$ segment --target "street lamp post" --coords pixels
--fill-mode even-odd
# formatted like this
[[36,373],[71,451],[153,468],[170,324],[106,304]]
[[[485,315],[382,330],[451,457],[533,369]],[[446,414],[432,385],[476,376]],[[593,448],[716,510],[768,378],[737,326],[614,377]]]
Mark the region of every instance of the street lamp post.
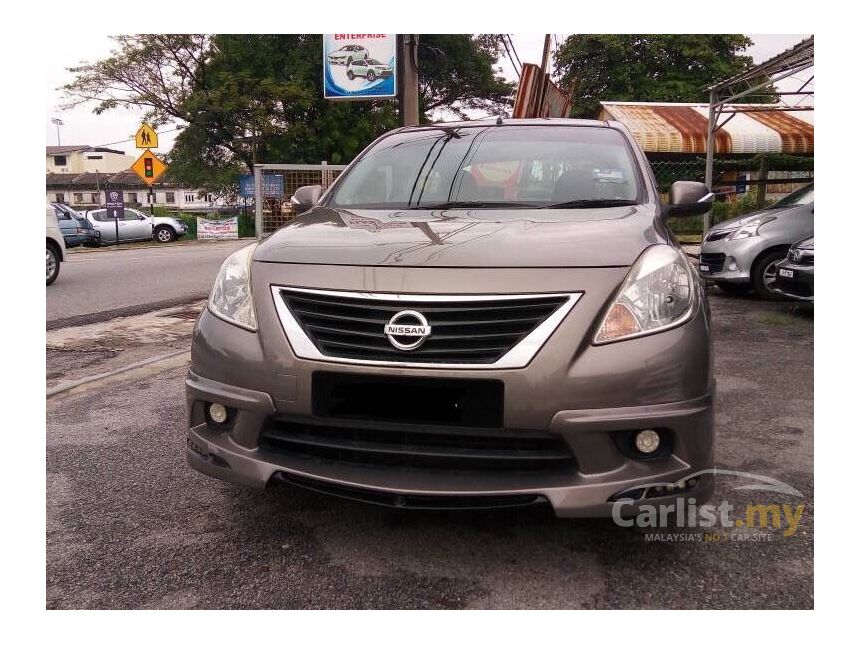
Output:
[[56,125],[57,133],[57,145],[59,146],[61,145],[60,140],[60,126],[64,125],[64,123],[61,119],[57,118],[53,118],[52,117],[51,122]]

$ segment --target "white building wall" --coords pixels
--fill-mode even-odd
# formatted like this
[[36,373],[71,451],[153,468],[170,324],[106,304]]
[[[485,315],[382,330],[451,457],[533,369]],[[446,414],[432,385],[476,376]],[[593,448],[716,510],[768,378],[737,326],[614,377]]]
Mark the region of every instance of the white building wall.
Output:
[[[46,173],[75,173],[90,172],[113,173],[128,170],[135,161],[135,157],[129,155],[90,150],[67,153],[63,155],[46,155]],[[65,157],[66,165],[56,165],[57,157]]]
[[[200,196],[200,191],[192,189],[156,187],[154,191],[155,205],[173,210],[184,211],[201,211],[225,206],[227,205],[209,195]],[[54,202],[61,201],[77,209],[88,210],[101,206],[104,202],[104,192],[102,188],[98,193],[94,187],[73,187],[69,189],[51,188],[46,189],[46,197],[48,202]],[[123,193],[125,205],[142,208],[150,205],[148,188],[124,188]]]

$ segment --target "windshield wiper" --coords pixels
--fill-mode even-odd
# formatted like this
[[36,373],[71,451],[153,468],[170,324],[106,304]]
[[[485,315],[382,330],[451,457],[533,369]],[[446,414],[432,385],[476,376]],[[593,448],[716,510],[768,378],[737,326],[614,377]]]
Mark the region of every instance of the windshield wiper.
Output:
[[524,203],[505,201],[464,201],[453,201],[424,204],[419,204],[406,207],[406,210],[450,209],[461,208],[520,208],[532,206]]
[[596,208],[622,206],[630,206],[638,204],[636,200],[622,199],[580,199],[546,205],[540,208],[555,209]]

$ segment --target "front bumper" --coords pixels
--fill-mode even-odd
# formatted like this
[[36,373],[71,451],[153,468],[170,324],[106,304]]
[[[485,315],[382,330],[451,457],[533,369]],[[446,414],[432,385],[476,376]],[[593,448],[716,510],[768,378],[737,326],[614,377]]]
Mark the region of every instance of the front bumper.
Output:
[[[682,326],[642,338],[599,346],[592,345],[593,327],[627,269],[526,270],[466,271],[435,269],[354,271],[354,267],[289,266],[292,285],[320,288],[333,283],[345,289],[366,290],[369,284],[380,291],[396,293],[405,274],[414,293],[432,293],[434,284],[457,284],[466,293],[488,292],[500,281],[521,292],[538,283],[547,293],[574,290],[577,283],[591,285],[527,367],[512,369],[440,369],[344,364],[298,358],[290,346],[271,299],[270,285],[283,280],[283,266],[259,263],[252,274],[257,308],[259,332],[251,333],[228,324],[205,310],[195,326],[191,368],[186,385],[188,408],[188,461],[195,469],[215,477],[259,488],[281,479],[316,490],[377,503],[424,508],[479,507],[547,501],[559,516],[609,516],[612,496],[632,488],[673,483],[714,467],[712,383],[707,305],[703,299],[691,319]],[[434,470],[316,458],[294,452],[269,450],[261,439],[268,424],[286,418],[306,423],[319,422],[313,406],[314,373],[324,371],[355,377],[492,379],[505,385],[500,433],[533,431],[562,439],[574,458],[575,467],[561,472]],[[615,440],[617,433],[658,427],[672,438],[672,453],[651,461],[625,456]],[[237,410],[227,431],[207,421],[205,403],[218,403]],[[705,477],[689,494],[701,500],[709,496],[712,483]]]
[[[814,302],[814,265],[808,265],[798,264],[786,259],[776,265],[777,273],[776,282],[774,286],[775,291],[793,299],[809,302]],[[784,271],[792,272],[790,276],[783,275]]]
[[[551,421],[549,431],[562,436],[581,465],[576,472],[537,477],[507,473],[473,475],[465,472],[437,472],[379,467],[314,459],[305,456],[268,452],[256,443],[265,420],[278,413],[273,400],[267,393],[243,389],[207,379],[190,372],[186,384],[189,418],[186,459],[195,470],[220,479],[259,488],[278,481],[287,481],[312,489],[385,504],[422,507],[422,497],[432,501],[432,508],[458,508],[511,505],[547,501],[559,517],[610,516],[613,496],[631,489],[674,483],[692,476],[700,476],[700,485],[684,494],[647,499],[649,503],[680,496],[694,496],[701,502],[710,496],[713,483],[708,477],[701,478],[701,472],[713,468],[713,414],[711,394],[692,400],[665,404],[619,408],[558,411]],[[669,431],[674,439],[674,453],[655,460],[640,461],[621,456],[612,438],[612,432],[656,427]],[[204,402],[218,403],[237,410],[231,430],[222,430],[205,418]]]
[[699,270],[700,275],[705,279],[718,281],[743,283],[750,282],[751,268],[756,258],[767,246],[767,241],[758,235],[739,240],[730,240],[724,239],[704,242],[701,247]]

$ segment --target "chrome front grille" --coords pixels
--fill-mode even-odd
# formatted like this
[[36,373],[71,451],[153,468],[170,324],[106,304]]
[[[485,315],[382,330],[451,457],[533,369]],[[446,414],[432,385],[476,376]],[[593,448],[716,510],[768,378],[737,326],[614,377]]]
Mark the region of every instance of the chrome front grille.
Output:
[[[533,294],[486,296],[409,295],[318,290],[282,287],[272,287],[274,302],[294,352],[300,357],[328,361],[417,366],[511,368],[526,366],[582,294]],[[386,336],[386,326],[397,313],[418,312],[426,321],[430,333],[412,350],[401,349]],[[407,316],[399,321],[411,325],[418,322]]]

